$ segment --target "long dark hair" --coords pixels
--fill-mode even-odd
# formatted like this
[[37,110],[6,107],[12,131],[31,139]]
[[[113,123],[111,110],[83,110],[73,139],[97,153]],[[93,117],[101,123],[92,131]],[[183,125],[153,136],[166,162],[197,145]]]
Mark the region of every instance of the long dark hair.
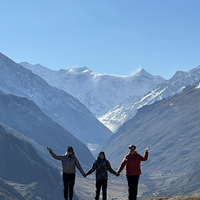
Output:
[[100,159],[100,155],[102,154],[104,155],[104,160],[105,158],[105,154],[102,150],[99,154],[99,157],[98,155],[97,159]]

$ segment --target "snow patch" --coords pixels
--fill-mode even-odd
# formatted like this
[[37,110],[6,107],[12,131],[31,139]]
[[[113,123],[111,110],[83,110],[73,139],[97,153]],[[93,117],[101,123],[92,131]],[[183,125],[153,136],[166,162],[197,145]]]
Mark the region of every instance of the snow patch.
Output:
[[92,153],[99,147],[101,146],[97,144],[95,144],[87,143],[87,146],[88,148],[91,152]]
[[194,88],[196,89],[200,89],[200,83]]

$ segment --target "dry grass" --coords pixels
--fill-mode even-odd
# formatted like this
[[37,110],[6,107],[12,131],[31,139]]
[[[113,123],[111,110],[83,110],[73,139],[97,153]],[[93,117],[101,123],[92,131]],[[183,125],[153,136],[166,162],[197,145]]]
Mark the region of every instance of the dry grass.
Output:
[[166,197],[160,197],[145,199],[148,200],[200,200],[200,195],[198,194],[196,195],[191,196],[177,197],[170,198]]
[[[107,195],[108,193],[107,199],[110,200],[127,200],[128,198],[128,188],[127,181],[125,177],[126,176],[121,175],[118,177],[116,177],[112,175],[109,176],[108,182]],[[96,191],[95,184],[95,173],[93,173],[93,174],[85,178],[81,176],[77,176],[76,179],[75,188],[74,188],[76,193],[79,198],[79,200],[94,199],[95,195],[95,189]],[[160,197],[156,197],[148,198],[142,197],[146,192],[150,192],[148,186],[142,183],[142,180],[139,185],[138,192],[138,200],[200,200],[200,194],[198,195],[179,197]],[[148,195],[147,193],[145,196]]]

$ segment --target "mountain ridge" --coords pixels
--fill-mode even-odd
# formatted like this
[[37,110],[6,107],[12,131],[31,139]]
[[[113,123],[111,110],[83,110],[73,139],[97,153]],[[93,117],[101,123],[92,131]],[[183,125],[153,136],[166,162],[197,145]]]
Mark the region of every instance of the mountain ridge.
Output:
[[[92,71],[86,67],[73,67],[66,70],[62,69],[57,71],[50,70],[45,67],[36,65],[32,65],[28,63],[21,62],[20,64],[26,68],[32,70],[34,73],[39,75],[51,85],[67,92],[80,100],[90,110],[91,110],[96,117],[100,117],[114,107],[125,98],[133,95],[138,97],[143,95],[153,88],[159,83],[166,80],[159,76],[154,76],[145,71],[143,68],[139,69],[135,74],[127,76],[112,75],[106,74],[99,74]],[[46,73],[43,72],[46,71]]]
[[197,67],[187,72],[177,71],[172,78],[161,83],[158,86],[141,97],[137,98],[135,98],[135,96],[130,97],[119,103],[118,105],[103,116],[99,118],[99,120],[115,133],[121,125],[130,119],[136,114],[138,109],[145,105],[149,105],[155,102],[164,98],[168,98],[182,91],[189,85],[193,85],[200,81],[200,66]]
[[[88,167],[92,163],[94,159],[91,153],[85,144],[72,135],[72,134],[61,126],[55,121],[54,121],[39,108],[34,102],[23,97],[19,97],[11,94],[7,94],[0,91],[0,122],[13,129],[11,133],[15,134],[14,129],[26,137],[21,136],[21,138],[28,141],[32,144],[43,159],[57,167],[61,166],[59,162],[51,157],[46,148],[48,146],[52,148],[57,154],[63,155],[66,151],[68,146],[73,146],[76,153],[79,158],[79,161]],[[16,133],[17,137],[20,134]]]
[[62,126],[70,132],[76,137],[87,145],[90,143],[95,144],[96,141],[100,145],[104,143],[112,133],[110,130],[97,120],[95,116],[88,110],[86,106],[82,104],[79,100],[75,98],[71,95],[63,91],[49,85],[47,82],[37,75],[31,72],[31,71],[16,63],[4,55],[0,53],[0,90],[8,94],[14,94],[14,95],[27,98],[33,101],[39,106],[41,110]]

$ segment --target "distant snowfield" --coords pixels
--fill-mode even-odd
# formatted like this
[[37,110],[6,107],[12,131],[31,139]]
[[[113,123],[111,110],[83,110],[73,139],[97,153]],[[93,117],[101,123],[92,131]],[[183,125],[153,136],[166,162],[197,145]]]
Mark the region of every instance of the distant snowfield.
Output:
[[[139,69],[135,74],[128,76],[121,76],[95,73],[86,67],[74,67],[67,70],[62,69],[58,71],[54,71],[47,68],[38,64],[36,65],[32,65],[22,61],[21,65],[26,68],[31,70],[34,73],[40,76],[45,80],[51,85],[65,91],[75,97],[89,109],[99,120],[113,132],[121,125],[121,121],[125,122],[127,118],[127,114],[115,115],[116,111],[110,114],[115,117],[111,119],[106,117],[113,111],[111,110],[121,104],[125,99],[129,99],[129,104],[132,104],[142,96],[154,88],[159,84],[163,82],[165,79],[159,76],[154,76],[150,74],[143,69]],[[118,122],[118,125],[114,124]]]
[[39,64],[34,65],[24,62],[19,63],[24,67],[31,70],[34,73],[42,77],[49,84],[60,89],[61,89],[75,97],[82,103],[98,118],[102,116],[112,109],[125,99],[131,96],[141,96],[145,94],[152,89],[158,84],[164,81],[165,79],[159,76],[154,76],[150,74],[143,69],[139,69],[135,74],[128,76],[123,76],[103,74],[99,74],[92,71],[86,67],[73,67],[67,70],[62,69],[57,71],[51,70]]
[[[154,89],[138,99],[137,99],[133,96],[126,99],[118,105],[103,116],[98,119],[105,125],[113,132],[117,132],[117,131],[121,125],[133,117],[134,117],[137,112],[138,109],[146,105],[149,105],[164,98],[168,98],[175,95],[176,94],[182,92],[187,86],[191,86],[195,84],[199,81],[200,81],[200,66],[197,67],[187,72],[177,71],[174,76],[170,79],[165,81],[160,84]],[[200,88],[200,84],[199,84],[195,87],[198,89]]]

